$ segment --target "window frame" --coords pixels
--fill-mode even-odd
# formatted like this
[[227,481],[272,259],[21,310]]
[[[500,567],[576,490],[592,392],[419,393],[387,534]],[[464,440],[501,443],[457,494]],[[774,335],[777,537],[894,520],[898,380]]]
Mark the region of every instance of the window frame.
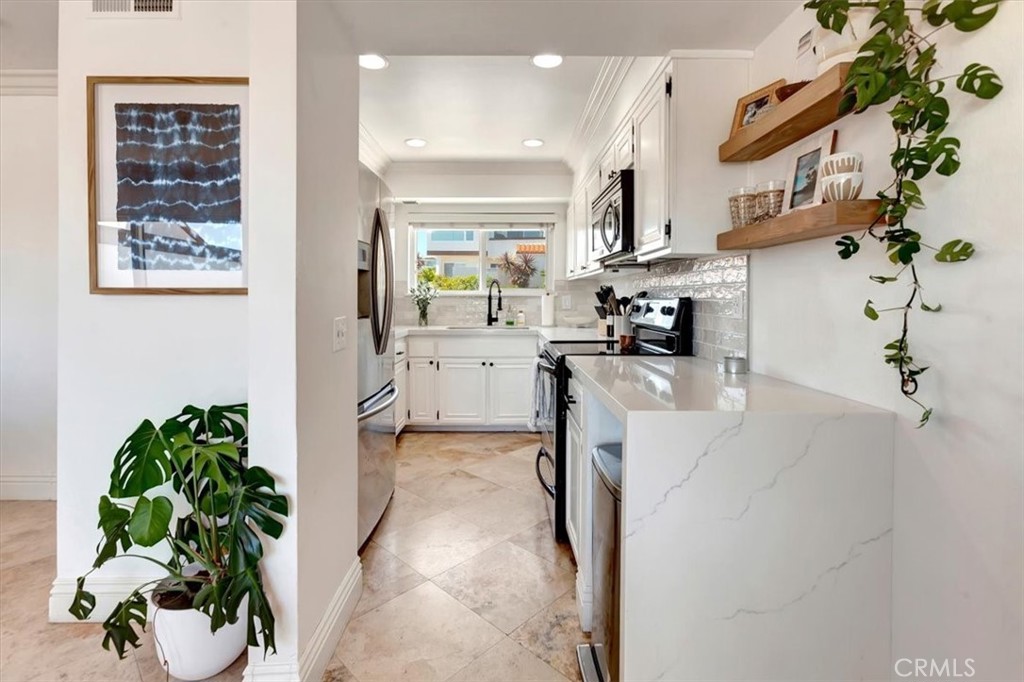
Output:
[[[488,220],[479,215],[472,218],[468,215],[461,219],[451,220],[452,216],[442,216],[429,220],[410,220],[408,224],[409,246],[407,263],[410,288],[415,286],[418,281],[416,264],[417,252],[417,236],[420,231],[429,230],[463,230],[467,232],[491,232],[512,229],[513,225],[520,229],[543,232],[547,261],[544,288],[502,288],[502,297],[537,296],[552,291],[552,239],[556,226],[556,220],[554,215],[532,216],[528,219],[522,215],[502,216],[502,220]],[[438,290],[438,297],[470,297],[487,295],[488,289],[484,286],[487,261],[485,240],[481,239],[479,247],[476,252],[479,271],[478,290]],[[459,227],[458,223],[464,223],[466,227]],[[523,229],[522,225],[532,225]]]

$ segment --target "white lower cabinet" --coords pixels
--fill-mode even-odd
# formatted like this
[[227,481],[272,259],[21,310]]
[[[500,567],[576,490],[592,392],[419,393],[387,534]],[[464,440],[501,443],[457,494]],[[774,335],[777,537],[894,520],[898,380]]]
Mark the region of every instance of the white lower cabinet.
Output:
[[481,425],[487,423],[487,399],[488,361],[475,358],[466,359],[439,359],[437,423],[444,424]]
[[398,392],[398,397],[395,403],[395,428],[396,434],[400,433],[406,424],[409,412],[407,391],[408,387],[407,374],[408,376],[408,362],[404,357],[396,362],[394,368],[394,380],[396,388]]
[[489,394],[487,403],[488,423],[513,425],[526,423],[529,419],[532,402],[532,359],[496,359],[487,362]]
[[413,424],[436,423],[438,414],[437,401],[437,369],[435,360],[426,358],[411,358],[408,367],[407,381],[408,387],[407,413],[408,423]]
[[566,528],[569,541],[578,565],[582,565],[584,561],[580,539],[582,500],[585,493],[580,485],[581,481],[580,472],[584,457],[584,446],[582,429],[570,412],[566,420],[567,489],[566,494]]

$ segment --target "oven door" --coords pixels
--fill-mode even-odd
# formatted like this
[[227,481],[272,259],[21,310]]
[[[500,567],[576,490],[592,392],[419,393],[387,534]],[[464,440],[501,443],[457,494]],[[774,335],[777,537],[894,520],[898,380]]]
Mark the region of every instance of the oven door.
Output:
[[545,385],[545,399],[538,401],[539,408],[535,421],[538,427],[541,439],[541,447],[538,453],[536,463],[536,472],[540,483],[550,498],[554,499],[556,487],[556,467],[555,463],[556,449],[557,391],[557,371],[554,363],[548,355],[541,355],[539,366]]

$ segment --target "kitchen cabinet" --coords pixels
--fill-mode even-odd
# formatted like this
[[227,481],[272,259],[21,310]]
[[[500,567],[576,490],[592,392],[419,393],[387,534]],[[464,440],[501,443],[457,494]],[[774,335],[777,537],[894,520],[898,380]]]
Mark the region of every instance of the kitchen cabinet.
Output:
[[438,399],[437,420],[439,424],[454,423],[465,425],[482,424],[487,423],[487,401],[488,361],[476,358],[438,359],[437,395]]
[[575,259],[576,255],[575,232],[575,201],[570,201],[567,208],[564,234],[562,240],[564,251],[564,278],[569,279],[575,275],[576,266]]
[[598,164],[600,183],[601,187],[605,186],[612,178],[618,169],[616,164],[615,147],[610,145],[601,156]]
[[634,130],[632,121],[629,119],[616,136],[613,143],[614,157],[614,170],[619,171],[632,167],[634,160]]
[[406,377],[408,388],[407,415],[408,423],[412,424],[423,423],[436,423],[438,410],[436,394],[437,370],[434,359],[422,358],[410,358],[407,368],[408,372]]
[[590,208],[586,188],[582,186],[574,195],[574,212],[575,224],[573,233],[575,260],[574,273],[577,277],[586,273],[589,263],[589,255],[588,235],[590,227]]
[[635,116],[634,125],[636,140],[634,175],[635,183],[634,248],[638,256],[667,247],[670,238],[668,164],[669,138],[670,96],[666,86],[670,77],[666,74],[663,81],[656,81],[644,95]]
[[573,414],[569,413],[566,419],[566,452],[567,462],[566,529],[570,544],[578,567],[590,564],[589,556],[584,556],[581,544],[581,513],[583,506],[583,499],[585,492],[581,485],[581,470],[585,456],[582,430]]
[[408,388],[407,373],[409,362],[404,353],[399,356],[396,351],[396,359],[394,367],[394,379],[396,388],[398,392],[398,397],[395,404],[395,429],[396,435],[400,433],[404,427],[407,421],[409,412],[410,411],[407,392]]
[[488,362],[488,390],[487,411],[489,424],[523,424],[529,420],[532,403],[532,368],[533,360],[528,358],[521,359],[495,359]]

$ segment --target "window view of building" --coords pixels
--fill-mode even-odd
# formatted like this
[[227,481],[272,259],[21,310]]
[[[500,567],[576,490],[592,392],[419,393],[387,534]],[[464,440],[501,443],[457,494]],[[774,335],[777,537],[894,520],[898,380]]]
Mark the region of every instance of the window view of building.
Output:
[[495,279],[503,288],[520,289],[542,289],[546,286],[547,264],[547,230],[542,227],[527,230],[516,225],[516,229],[440,229],[414,228],[416,259],[415,263],[417,280],[430,282],[443,291],[483,291]]

